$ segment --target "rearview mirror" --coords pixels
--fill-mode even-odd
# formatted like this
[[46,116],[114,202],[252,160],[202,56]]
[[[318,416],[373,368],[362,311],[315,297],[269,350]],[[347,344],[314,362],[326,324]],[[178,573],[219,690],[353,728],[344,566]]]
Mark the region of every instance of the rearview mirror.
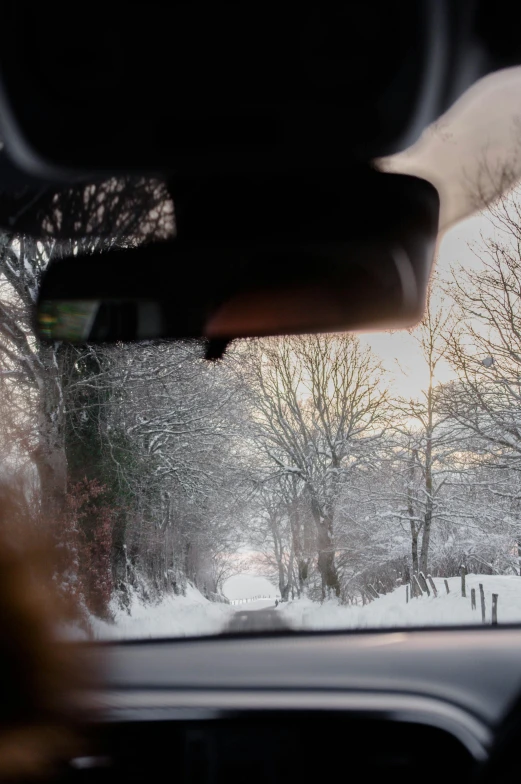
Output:
[[144,247],[118,250],[92,256],[74,256],[51,263],[42,281],[37,315],[39,333],[44,339],[77,342],[96,342],[166,338],[208,338],[226,341],[238,337],[281,334],[408,327],[421,319],[437,235],[439,202],[437,192],[430,184],[412,177],[379,174],[370,200],[360,193],[360,204],[351,197],[342,204],[335,201],[335,210],[303,222],[300,234],[266,233],[255,240],[240,235],[235,241],[228,236],[212,237],[202,232],[203,240],[177,239]]

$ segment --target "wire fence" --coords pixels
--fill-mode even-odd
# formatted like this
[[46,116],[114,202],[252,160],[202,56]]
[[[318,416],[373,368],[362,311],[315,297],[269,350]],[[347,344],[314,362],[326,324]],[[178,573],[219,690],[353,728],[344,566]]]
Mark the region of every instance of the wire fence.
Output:
[[[406,602],[420,597],[424,595],[438,597],[438,590],[430,574],[425,577],[424,572],[420,572],[412,575],[410,584],[406,584]],[[487,616],[487,605],[483,583],[479,583],[481,621],[484,625],[489,622]],[[491,604],[490,621],[492,625],[497,625],[498,621],[498,605],[499,595],[495,593],[491,593]],[[466,582],[467,572],[465,567],[461,566],[460,570],[461,586],[461,598],[467,599],[467,589]],[[477,610],[476,589],[471,587],[470,596],[470,604],[472,610]],[[444,578],[444,584],[447,595],[450,592],[448,580]]]
[[276,600],[280,601],[280,596],[266,595],[258,595],[256,596],[238,599],[230,599],[230,605],[239,605],[246,604],[254,602],[261,600],[272,600],[274,603]]

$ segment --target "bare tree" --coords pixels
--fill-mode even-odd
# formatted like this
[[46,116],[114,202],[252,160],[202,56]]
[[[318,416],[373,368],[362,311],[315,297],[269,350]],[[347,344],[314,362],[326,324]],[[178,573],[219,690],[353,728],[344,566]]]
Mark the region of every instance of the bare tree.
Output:
[[500,468],[518,470],[521,466],[521,421],[520,416],[521,382],[521,203],[517,194],[495,206],[492,212],[492,236],[482,239],[480,245],[474,249],[478,266],[471,269],[456,269],[446,288],[456,304],[454,325],[448,340],[450,361],[457,375],[457,380],[445,391],[444,408],[473,439],[468,444],[474,454]]
[[64,438],[66,410],[64,384],[77,360],[77,355],[58,344],[42,344],[34,332],[34,314],[39,284],[43,272],[54,256],[75,251],[91,253],[119,244],[142,242],[157,235],[162,238],[173,231],[173,206],[163,183],[143,179],[138,182],[123,179],[79,186],[45,196],[35,213],[35,228],[40,227],[41,240],[14,233],[0,236],[0,373],[11,375],[22,395],[26,393],[26,411],[31,410],[34,427],[30,451],[39,472],[42,488],[42,500],[49,505],[49,513],[66,491],[67,465]]
[[321,596],[340,595],[340,585],[335,560],[335,514],[341,486],[358,467],[371,461],[373,452],[380,437],[385,417],[386,393],[381,384],[382,371],[368,349],[363,349],[357,338],[351,335],[322,335],[250,342],[246,356],[241,357],[248,369],[255,423],[255,435],[259,448],[271,463],[275,474],[298,477],[308,502],[316,532],[318,569],[321,577]]
[[[519,507],[518,474],[521,469],[521,299],[521,201],[519,190],[506,195],[498,195],[497,201],[489,209],[489,231],[473,248],[477,262],[471,269],[455,268],[446,289],[456,303],[454,323],[448,339],[448,356],[458,379],[447,387],[443,396],[444,409],[466,437],[466,452],[470,459],[486,473],[490,499],[501,506],[503,519],[516,519]],[[518,554],[521,565],[521,532],[510,529],[517,542]],[[476,199],[483,198],[478,188]]]
[[[39,478],[39,500],[43,519],[59,519],[67,499],[67,487],[74,478],[69,475],[67,434],[71,420],[71,391],[79,380],[85,384],[85,357],[91,358],[96,354],[92,347],[83,352],[58,344],[41,343],[34,329],[34,313],[41,275],[53,257],[72,252],[90,253],[111,247],[115,243],[126,244],[142,242],[155,235],[164,236],[173,228],[173,206],[162,183],[142,180],[138,183],[113,180],[90,186],[80,186],[54,194],[46,194],[37,205],[33,200],[22,209],[33,209],[33,230],[39,232],[41,239],[7,232],[0,237],[0,373],[4,390],[12,402],[12,428],[24,428],[24,438],[17,441],[17,448],[33,463]],[[99,373],[99,362],[92,362],[90,372]]]
[[457,468],[453,458],[461,448],[452,419],[440,409],[439,398],[442,387],[436,377],[437,368],[447,353],[446,336],[450,315],[443,300],[436,306],[430,293],[424,318],[419,326],[412,333],[419,346],[427,374],[427,384],[418,399],[400,399],[393,404],[397,415],[394,428],[397,437],[393,458],[397,465],[402,488],[397,497],[399,504],[396,511],[397,519],[406,522],[410,529],[412,572],[422,571],[426,575],[429,571],[429,555],[433,523],[443,513],[442,490]]

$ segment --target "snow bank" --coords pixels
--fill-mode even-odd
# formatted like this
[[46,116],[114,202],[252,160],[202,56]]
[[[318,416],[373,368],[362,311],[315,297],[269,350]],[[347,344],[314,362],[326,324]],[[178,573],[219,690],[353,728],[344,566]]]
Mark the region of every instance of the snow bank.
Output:
[[131,602],[130,615],[119,608],[114,608],[115,623],[108,623],[92,617],[91,622],[94,638],[100,640],[149,638],[185,637],[217,634],[224,630],[234,613],[234,609],[226,604],[209,602],[194,586],[187,585],[186,596],[167,595],[156,605],[145,604],[134,595]]
[[[304,598],[281,606],[278,610],[291,628],[314,630],[436,626],[481,624],[481,613],[479,583],[483,583],[486,605],[486,622],[491,623],[492,593],[498,593],[498,623],[521,623],[521,577],[511,576],[468,575],[466,579],[467,598],[461,597],[461,581],[459,577],[448,578],[450,593],[446,593],[443,579],[434,578],[438,593],[438,597],[424,595],[406,602],[406,590],[403,586],[363,607],[341,606],[337,601],[330,601],[321,605]],[[475,588],[477,609],[471,610],[471,588]]]

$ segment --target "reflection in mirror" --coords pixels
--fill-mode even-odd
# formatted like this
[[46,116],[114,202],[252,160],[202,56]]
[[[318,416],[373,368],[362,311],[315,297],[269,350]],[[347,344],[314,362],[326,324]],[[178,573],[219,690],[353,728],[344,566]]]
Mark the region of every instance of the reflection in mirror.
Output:
[[134,339],[143,340],[163,337],[165,328],[162,304],[154,301],[122,300],[105,301],[97,300],[74,300],[43,300],[38,313],[38,324],[40,333],[46,340],[61,340],[74,343],[112,341],[116,339]]

